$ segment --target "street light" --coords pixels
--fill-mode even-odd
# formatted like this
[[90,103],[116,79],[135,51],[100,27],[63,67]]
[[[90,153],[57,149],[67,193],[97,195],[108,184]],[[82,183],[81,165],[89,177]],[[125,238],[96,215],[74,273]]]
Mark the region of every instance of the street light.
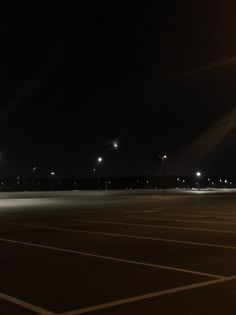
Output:
[[103,158],[100,156],[100,158],[99,156],[97,160],[98,162],[100,165],[103,161]]
[[158,157],[163,161],[168,159],[168,156],[166,155],[162,155]]
[[159,157],[161,160],[161,171],[163,178],[163,191],[165,191],[165,189],[167,186],[166,176],[167,174],[166,166],[166,162],[168,158],[169,157],[165,154],[163,155],[159,155]]
[[[198,172],[197,170],[196,175],[199,179],[199,182],[201,180],[200,179],[202,175],[202,174],[199,170]],[[199,191],[201,187],[200,182],[199,183],[198,182],[195,184],[199,186]]]
[[51,171],[50,174],[51,176],[55,176],[55,172]]
[[114,149],[118,149],[119,146],[117,142],[115,140],[113,143],[113,147]]

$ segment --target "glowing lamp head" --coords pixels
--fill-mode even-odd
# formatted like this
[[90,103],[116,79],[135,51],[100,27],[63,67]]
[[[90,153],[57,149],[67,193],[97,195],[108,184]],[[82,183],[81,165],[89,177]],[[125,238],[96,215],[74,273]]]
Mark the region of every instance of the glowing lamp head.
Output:
[[113,146],[115,149],[119,149],[117,148],[119,147],[117,142],[113,142]]
[[99,164],[103,162],[103,158],[102,157],[98,157],[98,159],[97,159]]

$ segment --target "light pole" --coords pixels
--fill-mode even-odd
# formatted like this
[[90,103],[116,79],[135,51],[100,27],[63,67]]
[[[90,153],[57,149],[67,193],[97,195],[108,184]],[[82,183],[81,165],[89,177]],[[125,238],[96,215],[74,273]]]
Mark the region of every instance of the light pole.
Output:
[[113,147],[114,149],[118,149],[119,147],[118,143],[115,141],[113,143]]
[[203,174],[199,171],[197,171],[196,174],[197,178],[199,178],[199,184],[198,182],[199,187],[199,191],[201,187],[200,183],[200,179],[202,175]]
[[35,185],[35,190],[36,188],[36,175],[37,167],[35,167],[37,166],[33,167],[33,173],[32,186],[33,190]]
[[[162,169],[162,173],[163,179],[165,178],[166,174],[166,162],[168,158],[169,157],[165,154],[161,155],[158,157],[161,159]],[[165,186],[165,182],[164,185]],[[165,191],[165,187],[164,188]]]
[[97,161],[100,165],[103,161],[103,159],[100,155],[97,159]]
[[163,168],[163,173],[165,170],[164,168],[165,164],[166,160],[167,162],[168,156],[166,155],[162,155],[158,157],[161,159],[161,160]]
[[[113,141],[112,143],[112,147],[114,150],[118,150],[119,149],[119,145],[118,141]],[[104,161],[104,160],[102,156],[98,156],[97,158],[97,162],[100,166]],[[105,178],[105,189],[107,192],[108,188],[109,180],[108,178]],[[95,174],[96,170],[94,167],[94,172]]]
[[[99,164],[103,163],[103,157],[99,156],[97,159],[98,164],[101,165]],[[105,180],[105,189],[107,192],[108,188],[108,183],[106,178]]]

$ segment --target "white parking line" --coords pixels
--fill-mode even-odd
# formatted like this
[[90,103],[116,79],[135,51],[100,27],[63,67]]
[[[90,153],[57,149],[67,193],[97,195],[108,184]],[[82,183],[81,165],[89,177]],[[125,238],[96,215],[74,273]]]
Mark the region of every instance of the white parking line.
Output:
[[104,309],[111,308],[117,306],[135,302],[149,299],[156,298],[162,296],[176,293],[209,286],[216,284],[227,282],[236,279],[236,276],[232,276],[224,279],[220,279],[202,282],[197,283],[178,287],[150,293],[136,296],[128,298],[105,303],[89,307],[87,307],[67,312],[62,313],[59,315],[78,315],[87,313]]
[[162,210],[148,210],[144,211],[127,211],[126,213],[132,214],[133,213],[150,213],[159,212]]
[[84,230],[78,229],[72,229],[56,227],[39,225],[23,224],[18,224],[21,226],[30,227],[40,229],[45,229],[61,231],[67,232],[80,233],[99,235],[106,236],[116,237],[127,238],[138,239],[156,241],[173,243],[182,244],[193,245],[207,247],[211,247],[227,249],[236,250],[236,246],[225,245],[208,243],[195,242],[180,240],[170,239],[151,237],[135,235],[126,234],[112,233],[93,231]]
[[190,214],[182,213],[184,214],[176,213],[161,213],[162,216],[166,216],[183,217],[194,217],[198,218],[211,217],[215,219],[219,219],[217,218],[224,219],[235,219],[236,221],[236,216],[220,215],[222,214],[216,213],[202,213],[198,212],[198,214]]
[[43,315],[55,315],[56,313],[51,312],[42,308],[24,301],[14,297],[8,295],[0,292],[0,299],[2,299],[9,302],[17,305],[23,308],[34,312],[35,313]]
[[236,234],[236,231],[228,230],[209,229],[201,228],[194,228],[186,227],[174,226],[158,225],[142,224],[134,223],[120,222],[97,220],[78,220],[78,222],[84,222],[102,224],[120,225],[129,226],[146,227],[153,228],[172,229],[196,231],[203,231],[210,232],[225,233]]
[[147,213],[160,212],[164,210],[166,210],[166,208],[159,208],[155,209],[143,210],[136,210],[132,211],[132,210],[125,212],[128,213]]
[[212,274],[196,271],[180,268],[177,268],[169,266],[154,264],[125,259],[118,258],[114,257],[95,254],[74,250],[44,245],[33,243],[18,241],[10,239],[0,238],[0,242],[5,242],[7,243],[21,245],[33,247],[50,250],[61,252],[74,254],[91,257],[118,262],[124,263],[141,266],[159,269],[167,270],[185,273],[191,274],[208,277],[212,278],[225,279],[226,277],[224,276]]
[[163,218],[151,217],[133,216],[125,216],[126,218],[130,218],[146,220],[155,221],[161,221],[176,222],[180,222],[195,223],[212,224],[219,224],[232,225],[236,225],[236,222],[223,221],[219,221],[201,220],[197,220],[179,219]]

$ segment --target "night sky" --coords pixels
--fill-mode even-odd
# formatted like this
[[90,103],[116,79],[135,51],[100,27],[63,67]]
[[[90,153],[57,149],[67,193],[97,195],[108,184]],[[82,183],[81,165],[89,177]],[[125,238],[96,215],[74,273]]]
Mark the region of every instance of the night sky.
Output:
[[[1,52],[0,137],[0,172],[3,176],[30,175],[36,165],[41,176],[45,176],[52,170],[60,176],[92,176],[98,154],[104,156],[103,175],[158,175],[161,166],[159,154],[168,154],[167,170],[171,174],[191,175],[197,168],[211,175],[229,174],[236,175],[236,141],[235,136],[236,116],[235,112],[236,96],[236,3],[224,1],[216,1],[209,3],[205,1],[179,1],[174,4],[168,1],[137,4],[133,6],[121,4],[79,1],[76,6],[71,3],[38,4],[21,1],[17,4],[10,1],[1,6]],[[118,140],[120,148],[116,153],[112,148],[112,140]]]

